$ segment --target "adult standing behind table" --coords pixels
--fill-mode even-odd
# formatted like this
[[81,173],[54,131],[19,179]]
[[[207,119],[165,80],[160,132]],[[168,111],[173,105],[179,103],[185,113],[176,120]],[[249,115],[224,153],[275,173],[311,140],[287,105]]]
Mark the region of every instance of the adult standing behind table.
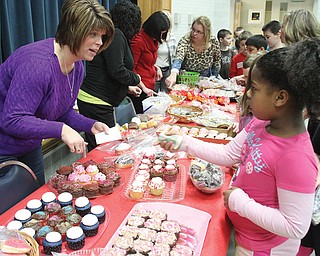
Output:
[[178,44],[176,52],[176,57],[173,63],[170,76],[166,79],[166,83],[169,88],[176,83],[177,77],[180,70],[199,72],[201,76],[209,77],[213,75],[217,76],[220,70],[221,57],[220,46],[218,41],[212,34],[211,23],[208,17],[204,16],[200,16],[194,20],[191,27],[191,31],[181,38]]
[[170,72],[173,60],[175,57],[175,55],[177,43],[176,39],[171,30],[172,28],[172,21],[171,14],[167,11],[162,11],[168,16],[170,23],[170,28],[167,35],[167,39],[160,44],[158,50],[158,56],[156,62],[156,66],[157,66],[161,69],[162,73],[162,77],[160,80],[156,81],[156,85],[155,90],[157,93],[159,91],[168,92],[168,89],[165,82],[166,78],[170,75]]
[[[320,24],[314,15],[310,11],[302,9],[298,9],[285,14],[283,18],[282,26],[281,31],[281,40],[285,45],[289,45],[294,44],[300,41],[304,41],[314,37],[320,37]],[[314,225],[311,223],[310,227],[306,236],[302,239],[300,249],[297,256],[301,256],[310,255],[314,248],[316,256],[320,255],[320,224]],[[316,154],[320,154],[319,142],[320,132],[320,123],[319,118],[315,118],[311,116],[308,123],[308,131],[312,140],[313,148]],[[317,186],[320,186],[320,178],[318,174]],[[308,72],[310,76],[319,75],[317,74]],[[301,76],[298,72],[296,76]]]
[[55,37],[28,44],[17,49],[0,67],[0,161],[18,160],[28,165],[36,175],[41,185],[45,182],[44,175],[42,146],[41,148],[42,139],[51,138],[58,138],[67,144],[72,153],[86,154],[86,143],[77,131],[84,131],[89,133],[108,132],[108,125],[85,117],[76,112],[73,108],[83,77],[84,70],[82,60],[92,60],[97,53],[106,48],[113,36],[114,28],[108,12],[95,0],[66,0],[62,7],[61,19]]
[[135,35],[131,42],[131,46],[134,58],[134,71],[141,76],[142,83],[139,85],[142,90],[140,97],[136,97],[129,95],[133,102],[137,114],[138,113],[143,113],[142,101],[150,96],[156,95],[155,88],[155,81],[161,79],[162,75],[160,68],[155,65],[157,57],[158,45],[162,43],[162,40],[166,40],[168,31],[170,27],[170,23],[169,19],[166,14],[161,11],[157,11],[152,14],[143,24],[142,28],[139,33]]
[[[110,127],[115,126],[114,113],[114,107],[117,107],[125,97],[128,92],[137,97],[141,95],[141,89],[137,86],[141,81],[140,76],[133,71],[134,64],[133,55],[130,46],[130,40],[139,32],[141,25],[141,12],[138,6],[128,1],[124,1],[116,4],[110,11],[115,28],[115,34],[110,46],[99,54],[87,65],[86,76],[82,84],[78,97],[78,105],[80,113],[87,117],[93,118],[105,123]],[[87,133],[85,135],[89,151],[97,146],[94,135]]]

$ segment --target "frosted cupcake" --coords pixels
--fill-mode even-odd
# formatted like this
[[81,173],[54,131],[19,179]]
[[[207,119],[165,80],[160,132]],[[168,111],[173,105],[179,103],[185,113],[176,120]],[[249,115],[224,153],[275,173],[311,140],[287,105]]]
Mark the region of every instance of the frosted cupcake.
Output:
[[131,185],[130,184],[129,192],[129,196],[133,199],[139,199],[143,198],[144,194],[144,184],[140,181],[133,181]]
[[41,211],[43,207],[42,204],[42,202],[38,199],[33,199],[29,201],[28,202],[26,208],[26,209],[30,210],[30,211],[32,214],[38,211]]
[[56,202],[56,197],[54,193],[52,192],[47,192],[43,194],[41,198],[42,204],[45,205],[46,205],[51,202]]
[[49,226],[44,226],[40,228],[37,233],[37,243],[38,241],[39,245],[42,245],[42,242],[45,238],[47,234],[54,231],[54,228]]
[[44,252],[45,254],[50,255],[54,252],[61,253],[62,249],[62,238],[60,233],[56,232],[51,232],[46,235],[45,239],[43,239],[42,243]]
[[158,196],[163,194],[165,186],[165,183],[162,178],[158,177],[153,177],[149,183],[150,193],[153,195]]
[[99,223],[98,219],[95,215],[91,214],[88,214],[84,216],[81,221],[80,226],[83,230],[84,233],[86,237],[91,237],[97,235],[99,227]]
[[91,204],[88,198],[84,196],[80,197],[75,200],[75,207],[76,211],[79,215],[83,217],[84,216],[89,213],[91,208]]
[[32,228],[24,228],[19,231],[22,232],[23,232],[27,234],[35,239],[36,239],[36,230],[35,230]]
[[59,194],[58,198],[58,202],[61,206],[62,207],[69,205],[72,205],[72,201],[73,197],[71,193],[67,192],[62,192],[64,193]]
[[92,206],[91,209],[91,214],[95,215],[97,217],[100,224],[104,222],[106,217],[106,213],[104,207],[101,205],[95,205],[97,206]]
[[86,173],[90,175],[92,177],[96,175],[99,171],[98,167],[95,165],[91,164],[87,166],[86,169]]
[[163,179],[168,182],[172,182],[176,181],[178,175],[178,171],[179,172],[177,167],[176,166],[172,164],[169,164],[165,166],[164,170]]
[[76,226],[69,228],[66,234],[66,239],[68,248],[69,248],[72,250],[78,250],[84,247],[85,243],[85,235],[81,227]]
[[76,226],[80,225],[81,220],[82,218],[79,214],[75,213],[74,214],[68,215],[66,219],[68,222],[74,226]]
[[59,213],[61,209],[61,205],[60,204],[55,202],[50,202],[52,203],[47,204],[44,206],[44,210],[48,212],[49,214],[49,216],[51,216],[55,215]]
[[17,220],[12,220],[14,221],[10,221],[7,225],[7,227],[6,225],[7,229],[12,230],[21,230],[23,227],[22,222]]
[[14,220],[20,221],[23,224],[31,220],[31,212],[29,210],[25,209],[20,209],[22,210],[19,210],[15,213]]

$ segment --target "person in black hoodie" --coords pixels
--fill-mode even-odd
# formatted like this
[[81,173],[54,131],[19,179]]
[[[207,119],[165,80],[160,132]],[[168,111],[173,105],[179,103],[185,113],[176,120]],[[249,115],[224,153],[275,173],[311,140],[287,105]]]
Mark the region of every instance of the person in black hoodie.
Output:
[[[117,3],[110,12],[115,28],[115,32],[113,40],[109,47],[96,56],[92,61],[87,63],[86,74],[78,96],[77,103],[80,113],[87,117],[89,117],[105,123],[110,127],[115,126],[114,113],[114,108],[119,105],[128,93],[132,94],[138,97],[141,93],[141,89],[138,86],[141,82],[140,76],[133,71],[134,63],[132,52],[130,46],[130,40],[139,32],[141,25],[141,11],[139,7],[129,1],[125,1]],[[89,151],[97,146],[94,136],[86,133],[85,135]]]

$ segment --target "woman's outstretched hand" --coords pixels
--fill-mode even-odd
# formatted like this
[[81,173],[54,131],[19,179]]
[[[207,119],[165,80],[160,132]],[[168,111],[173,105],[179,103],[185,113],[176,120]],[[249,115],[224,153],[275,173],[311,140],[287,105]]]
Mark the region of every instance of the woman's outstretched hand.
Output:
[[86,152],[86,147],[87,143],[86,143],[81,135],[76,131],[67,125],[65,123],[62,128],[62,132],[61,137],[62,141],[69,147],[71,153],[82,154],[85,158]]

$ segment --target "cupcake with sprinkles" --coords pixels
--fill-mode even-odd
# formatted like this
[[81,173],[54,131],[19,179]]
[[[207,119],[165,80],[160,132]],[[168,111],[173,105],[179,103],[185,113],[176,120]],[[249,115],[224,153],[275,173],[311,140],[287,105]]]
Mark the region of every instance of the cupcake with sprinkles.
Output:
[[43,240],[42,242],[43,248],[44,253],[47,255],[51,255],[53,251],[54,252],[61,253],[62,249],[62,238],[60,233],[56,232],[49,232]]
[[67,221],[64,221],[59,224],[55,226],[55,230],[59,232],[61,235],[63,240],[65,241],[66,237],[66,233],[72,226],[72,224]]
[[41,227],[37,232],[37,241],[39,245],[43,245],[42,244],[43,239],[45,239],[46,235],[49,233],[54,231],[54,228],[46,225],[46,226]]
[[23,227],[26,228],[31,228],[37,231],[42,227],[42,224],[40,220],[32,219],[31,220],[23,224]]
[[76,211],[79,215],[83,217],[84,216],[89,213],[91,208],[91,204],[88,198],[84,196],[80,197],[75,200],[75,207]]
[[81,227],[78,226],[74,226],[67,230],[66,237],[67,246],[72,250],[78,250],[84,247],[85,243],[85,235]]
[[165,183],[161,177],[155,177],[153,178],[152,178],[148,185],[150,189],[150,192],[152,195],[159,196],[163,194],[165,186]]
[[67,216],[75,213],[76,211],[76,210],[73,206],[69,205],[62,207],[60,211],[60,215],[65,218],[67,218]]
[[90,212],[97,217],[100,224],[104,222],[106,218],[106,212],[103,206],[101,205],[94,205],[96,206],[92,206]]
[[46,225],[46,223],[49,217],[49,213],[46,211],[39,211],[33,214],[32,215],[32,219],[38,220],[40,221],[42,225]]
[[45,211],[49,213],[49,216],[51,216],[55,215],[59,213],[61,209],[61,205],[60,204],[55,202],[51,202],[51,203],[46,204],[44,208]]
[[59,224],[63,222],[64,220],[64,218],[59,215],[54,215],[50,217],[49,217],[47,221],[47,224],[52,227],[54,227]]
[[67,216],[66,220],[71,224],[71,225],[76,226],[80,225],[80,223],[82,219],[82,218],[79,214],[75,213],[72,214]]
[[37,199],[33,199],[29,201],[28,202],[26,208],[26,209],[30,210],[30,211],[32,214],[38,211],[41,211],[43,208],[41,200]]
[[91,214],[88,214],[84,216],[81,221],[80,226],[83,230],[84,233],[86,237],[91,237],[97,235],[99,227],[99,223],[98,219],[95,215]]

